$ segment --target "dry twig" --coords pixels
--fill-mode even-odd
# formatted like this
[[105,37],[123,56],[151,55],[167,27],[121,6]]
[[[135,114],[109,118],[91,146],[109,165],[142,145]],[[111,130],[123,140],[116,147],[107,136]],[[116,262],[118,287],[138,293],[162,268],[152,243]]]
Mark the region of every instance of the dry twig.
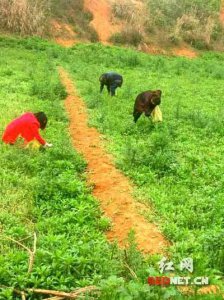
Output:
[[21,295],[23,297],[22,300],[25,300],[26,295],[25,292],[37,294],[47,295],[51,295],[54,296],[46,299],[44,300],[56,300],[71,299],[75,299],[81,295],[79,294],[90,292],[99,292],[99,288],[95,286],[89,286],[82,288],[77,289],[69,293],[69,292],[58,291],[54,290],[40,289],[25,289],[25,291],[21,291],[12,287],[8,287],[6,286],[0,285],[0,288],[8,288],[12,289],[14,293]]
[[32,271],[33,266],[34,262],[34,260],[36,252],[37,236],[35,232],[34,231],[34,235],[33,250],[30,249],[19,241],[16,240],[10,237],[6,236],[4,238],[8,240],[13,242],[21,247],[26,250],[29,254],[29,258],[28,273],[31,273]]
[[37,236],[35,232],[34,233],[34,237],[33,248],[32,252],[30,249],[29,255],[30,253],[29,262],[28,273],[31,273],[32,271],[33,266],[34,262],[35,254],[36,254],[36,250]]
[[21,292],[21,296],[22,300],[26,300],[26,296],[24,292]]
[[131,274],[133,278],[138,279],[138,278],[136,274],[133,270],[134,269],[130,269],[132,268],[126,263],[124,264],[126,268],[130,271],[130,275]]

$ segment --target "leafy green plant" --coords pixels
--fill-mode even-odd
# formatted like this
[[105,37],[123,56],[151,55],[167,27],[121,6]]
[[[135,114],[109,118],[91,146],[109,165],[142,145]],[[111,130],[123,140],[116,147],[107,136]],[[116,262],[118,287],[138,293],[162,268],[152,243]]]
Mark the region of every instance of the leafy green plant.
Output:
[[[179,58],[147,55],[127,49],[98,45],[77,45],[70,49],[64,49],[36,38],[30,39],[0,38],[0,53],[5,59],[0,61],[0,99],[2,110],[0,129],[1,133],[9,121],[25,111],[45,111],[49,119],[49,126],[43,135],[54,144],[53,148],[42,152],[30,151],[1,144],[0,162],[1,166],[0,221],[1,226],[0,261],[0,284],[21,289],[28,287],[47,288],[68,291],[91,284],[100,286],[100,299],[181,299],[185,298],[174,288],[148,287],[146,280],[150,274],[156,275],[158,257],[145,258],[137,251],[133,232],[126,253],[115,244],[108,243],[103,232],[109,228],[110,222],[101,215],[98,202],[93,197],[85,181],[85,163],[72,147],[68,133],[68,120],[61,100],[66,94],[59,81],[57,66],[61,64],[70,71],[80,94],[89,106],[90,124],[98,128],[107,139],[108,151],[114,154],[117,165],[134,181],[139,196],[153,207],[153,218],[171,243],[169,253],[175,261],[188,256],[194,257],[196,274],[209,276],[212,283],[223,275],[223,178],[222,174],[223,150],[222,136],[223,132],[222,112],[223,76],[216,76],[223,64],[223,53],[207,53],[194,60]],[[162,124],[155,125],[143,115],[135,125],[132,114],[135,97],[141,91],[159,88],[163,91],[161,108],[164,120]],[[124,84],[115,97],[111,98],[105,93],[100,96],[98,77],[106,70],[114,70],[124,75]],[[29,253],[9,238],[19,241],[29,248],[33,247],[33,232],[37,232],[37,248],[32,272],[27,274]],[[15,299],[11,288],[0,288],[1,299]],[[220,299],[219,295],[207,295],[205,299]],[[186,299],[199,299],[197,295]],[[27,299],[38,299],[31,295]]]
[[[151,56],[129,50],[125,50],[114,47],[103,47],[97,44],[85,47],[75,46],[74,54],[76,58],[75,64],[85,67],[86,72],[78,71],[74,72],[74,66],[66,64],[73,74],[78,88],[90,109],[90,123],[98,128],[109,139],[109,150],[115,155],[117,164],[133,181],[137,185],[138,193],[154,207],[156,214],[155,219],[160,225],[165,234],[175,245],[170,249],[174,257],[192,256],[195,260],[201,262],[203,272],[212,272],[213,267],[222,271],[222,254],[220,250],[223,245],[222,239],[219,238],[220,243],[217,247],[217,259],[211,254],[210,250],[205,250],[205,245],[216,244],[216,239],[207,239],[213,233],[215,229],[219,232],[222,221],[223,209],[221,204],[223,198],[221,168],[223,145],[219,142],[222,135],[222,106],[219,100],[224,90],[219,83],[219,90],[216,86],[217,82],[222,82],[222,78],[216,75],[222,63],[223,54],[208,53],[199,58],[191,60],[158,56]],[[164,118],[163,123],[155,126],[149,120],[142,115],[137,124],[133,123],[132,111],[135,98],[139,92],[149,89],[161,89],[163,93],[161,108]],[[124,85],[119,89],[116,97],[112,99],[105,94],[101,95],[98,105],[92,105],[93,101],[97,102],[99,81],[92,79],[93,74],[100,74],[107,70],[114,69],[124,75]],[[79,56],[79,50],[88,55],[88,62],[84,61]],[[137,57],[137,63],[134,68],[131,67],[132,57]],[[102,57],[102,65],[98,67],[98,54]]]

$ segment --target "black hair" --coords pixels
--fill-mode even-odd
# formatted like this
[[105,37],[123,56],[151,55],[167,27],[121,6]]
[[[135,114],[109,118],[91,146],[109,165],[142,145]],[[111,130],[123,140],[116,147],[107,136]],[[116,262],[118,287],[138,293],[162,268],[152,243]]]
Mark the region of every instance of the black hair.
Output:
[[40,127],[42,130],[46,128],[47,122],[48,120],[46,114],[43,112],[36,112],[38,113],[34,113],[35,117],[36,117],[40,124]]

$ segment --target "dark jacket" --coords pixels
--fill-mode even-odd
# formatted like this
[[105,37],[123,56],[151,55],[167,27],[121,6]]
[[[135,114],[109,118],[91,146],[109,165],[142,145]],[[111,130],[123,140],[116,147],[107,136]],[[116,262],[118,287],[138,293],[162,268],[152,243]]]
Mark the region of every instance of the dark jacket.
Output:
[[121,75],[114,72],[109,72],[102,74],[99,79],[101,83],[109,86],[116,85],[117,87],[121,87],[123,83],[123,77]]

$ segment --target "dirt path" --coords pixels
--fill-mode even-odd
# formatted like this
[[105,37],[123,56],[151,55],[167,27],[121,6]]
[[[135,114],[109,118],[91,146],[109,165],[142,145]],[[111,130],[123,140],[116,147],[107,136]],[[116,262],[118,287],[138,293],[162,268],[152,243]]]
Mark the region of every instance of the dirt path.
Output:
[[224,0],[221,1],[220,11],[220,15],[219,16],[221,24],[224,26]]
[[112,34],[119,31],[121,27],[121,25],[116,25],[112,23],[111,18],[112,15],[111,10],[111,5],[106,1],[108,0],[84,0],[84,6],[86,10],[90,11],[93,15],[93,19],[90,24],[92,25],[98,34],[99,35],[99,39],[102,43],[106,43]]
[[116,169],[111,156],[107,154],[102,145],[100,134],[95,128],[91,128],[87,126],[88,118],[84,102],[77,96],[75,88],[69,76],[65,70],[60,69],[60,75],[62,82],[65,86],[68,93],[68,96],[65,102],[65,106],[70,118],[70,132],[74,146],[84,157],[88,163],[88,179],[90,183],[94,183],[93,195],[100,201],[101,207],[107,217],[111,218],[112,224],[112,229],[107,234],[108,239],[111,241],[117,240],[120,246],[125,246],[127,237],[131,229],[135,230],[138,248],[145,253],[161,253],[168,243],[154,224],[147,222],[143,216],[138,213],[142,207],[134,201],[132,195],[133,189],[127,178],[121,172]]
[[60,22],[57,20],[52,20],[51,23],[51,33],[55,41],[60,45],[64,47],[70,47],[77,43],[76,34],[73,30],[68,24]]

